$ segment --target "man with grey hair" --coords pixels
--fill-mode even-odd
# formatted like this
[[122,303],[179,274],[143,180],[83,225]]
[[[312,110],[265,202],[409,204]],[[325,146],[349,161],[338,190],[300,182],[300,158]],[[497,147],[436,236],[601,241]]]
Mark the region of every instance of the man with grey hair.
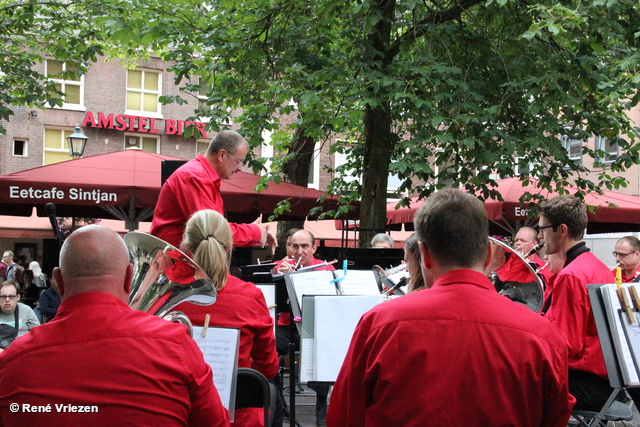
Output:
[[62,301],[54,321],[38,327],[12,343],[0,356],[0,425],[91,425],[100,426],[130,424],[138,425],[229,426],[228,415],[213,384],[212,371],[185,327],[128,307],[133,271],[127,248],[119,234],[105,227],[90,225],[78,229],[65,240],[60,253],[60,267],[53,271]]
[[[231,179],[232,175],[241,171],[250,146],[238,132],[226,130],[217,134],[212,140],[205,154],[198,154],[196,158],[179,167],[167,180],[162,187],[155,210],[150,233],[155,236],[179,248],[185,224],[193,213],[206,209],[212,209],[225,216],[224,203],[220,193],[221,180]],[[276,239],[273,233],[269,231],[268,225],[242,224],[229,223],[233,234],[235,247],[251,246],[257,244],[276,246]]]
[[371,243],[371,248],[394,248],[394,241],[391,236],[385,233],[378,233],[372,238]]
[[363,316],[356,329],[332,394],[327,423],[332,426],[397,426],[452,425],[479,426],[497,425],[566,427],[573,401],[568,392],[566,343],[558,330],[545,319],[525,307],[498,294],[483,271],[492,258],[488,243],[488,221],[483,204],[471,194],[454,189],[444,189],[430,196],[417,212],[414,221],[422,258],[421,265],[426,289],[378,305]]

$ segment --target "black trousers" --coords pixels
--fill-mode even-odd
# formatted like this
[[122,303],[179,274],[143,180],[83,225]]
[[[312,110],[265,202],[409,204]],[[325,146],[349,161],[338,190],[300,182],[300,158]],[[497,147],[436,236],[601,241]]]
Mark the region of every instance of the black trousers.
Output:
[[[604,379],[592,373],[581,371],[569,370],[569,391],[578,401],[573,409],[584,410],[599,412],[604,405],[613,391],[609,383],[608,379]],[[627,391],[634,402],[635,406],[640,409],[640,391],[636,388],[628,388]],[[616,399],[620,400],[624,398],[624,392],[621,392]]]

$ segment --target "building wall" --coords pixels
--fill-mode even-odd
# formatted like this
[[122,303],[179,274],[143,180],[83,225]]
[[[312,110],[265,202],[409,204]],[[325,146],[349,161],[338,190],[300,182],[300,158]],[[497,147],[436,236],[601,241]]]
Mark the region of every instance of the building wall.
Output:
[[[80,111],[71,109],[49,108],[42,110],[25,107],[14,107],[14,113],[9,122],[3,123],[8,133],[0,136],[0,175],[8,174],[44,165],[44,152],[43,148],[45,128],[63,129],[72,131],[76,125],[81,125],[83,132],[89,139],[84,153],[84,157],[124,150],[129,146],[125,140],[126,136],[151,136],[151,133],[82,126],[87,112],[93,112],[97,121],[98,113],[119,115],[125,114],[127,70],[117,61],[105,62],[101,60],[90,68],[84,78],[84,109]],[[187,159],[193,158],[196,153],[196,138],[185,139],[182,135],[170,135],[165,133],[166,119],[185,120],[194,115],[194,110],[197,106],[197,97],[195,96],[185,105],[171,104],[161,106],[161,118],[156,118],[154,128],[160,133],[153,135],[160,138],[160,154]],[[146,61],[142,61],[139,68],[161,72],[162,95],[177,95],[181,92],[174,82],[174,74],[166,71],[168,65],[156,57]],[[13,155],[13,142],[17,139],[27,140],[27,155],[22,157]],[[203,140],[210,140],[213,134],[209,132]],[[141,111],[138,116],[145,117],[149,115]],[[44,72],[44,65],[40,64],[40,71]]]

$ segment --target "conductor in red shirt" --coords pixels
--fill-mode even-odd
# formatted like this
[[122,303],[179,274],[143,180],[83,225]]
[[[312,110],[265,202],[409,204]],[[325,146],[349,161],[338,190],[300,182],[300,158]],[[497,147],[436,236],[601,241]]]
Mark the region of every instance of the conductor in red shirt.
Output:
[[[162,187],[155,210],[150,233],[176,247],[180,246],[185,225],[190,216],[199,210],[212,209],[225,216],[224,202],[220,193],[221,181],[231,179],[234,174],[241,171],[249,150],[248,142],[238,133],[228,129],[217,134],[212,140],[205,154],[199,154],[192,160],[178,168],[167,180]],[[235,247],[244,247],[258,244],[276,246],[275,236],[268,229],[268,225],[260,226],[253,224],[240,224],[230,223]]]

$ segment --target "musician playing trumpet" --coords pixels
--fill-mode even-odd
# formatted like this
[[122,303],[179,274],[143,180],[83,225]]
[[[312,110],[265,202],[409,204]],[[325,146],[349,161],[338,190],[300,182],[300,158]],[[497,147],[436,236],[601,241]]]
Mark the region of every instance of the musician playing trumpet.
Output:
[[[287,257],[277,263],[275,268],[278,273],[281,273],[315,265],[324,264],[324,262],[315,258],[316,249],[314,236],[311,232],[304,230],[297,230],[291,235],[290,246],[287,238]],[[294,337],[289,337],[289,332],[290,312],[281,312],[278,317],[276,342],[279,354],[288,354],[289,341],[293,342],[299,347],[299,337],[296,332]],[[316,403],[316,425],[325,425],[325,421],[327,410],[327,398],[330,386],[324,385],[315,386],[317,398]],[[317,268],[317,270],[336,270],[330,263]],[[302,390],[298,383],[296,387],[300,392]]]

